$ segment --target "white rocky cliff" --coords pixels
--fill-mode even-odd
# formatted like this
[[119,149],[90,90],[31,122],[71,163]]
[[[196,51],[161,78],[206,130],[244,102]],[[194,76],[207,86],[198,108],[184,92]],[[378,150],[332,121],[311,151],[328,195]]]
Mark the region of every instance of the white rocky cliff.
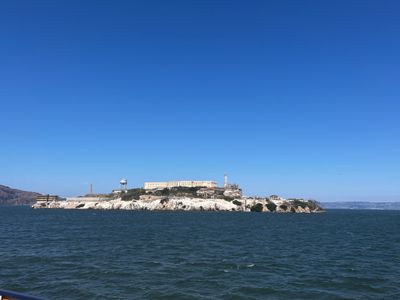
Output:
[[268,212],[286,213],[290,212],[295,213],[303,213],[322,212],[323,210],[315,201],[307,200],[290,200],[279,198],[279,200],[274,200],[266,198],[243,198],[235,199],[230,201],[222,199],[209,199],[199,198],[177,197],[168,198],[158,197],[154,197],[144,200],[123,200],[120,198],[108,200],[88,199],[81,200],[55,201],[46,202],[44,201],[38,202],[31,207],[36,209],[40,208],[61,209],[85,209],[108,210],[157,210],[184,211],[245,211]]

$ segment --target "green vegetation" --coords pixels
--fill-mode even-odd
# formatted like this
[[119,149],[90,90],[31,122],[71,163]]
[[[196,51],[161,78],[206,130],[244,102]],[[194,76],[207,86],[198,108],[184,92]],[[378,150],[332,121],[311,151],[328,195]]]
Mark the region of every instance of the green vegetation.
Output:
[[164,196],[169,196],[170,192],[168,188],[163,188],[165,189],[161,190],[161,195]]
[[[134,200],[139,200],[140,196],[145,195],[149,195],[162,197],[166,198],[170,197],[181,197],[194,198],[205,197],[201,196],[196,193],[204,187],[174,187],[172,188],[166,188],[159,190],[146,190],[142,188],[138,188],[130,189],[126,193],[121,195],[122,200],[127,200],[125,201]],[[227,201],[233,201],[234,199],[233,197],[223,196],[223,190],[215,190],[212,196],[215,197],[221,198]]]
[[266,208],[267,207],[269,211],[276,211],[277,205],[275,203],[271,202],[270,202],[266,204]]
[[235,199],[233,197],[225,196],[223,196],[223,199],[229,202],[233,201]]
[[286,211],[288,207],[287,205],[283,204],[281,206],[280,204],[280,208]]
[[307,207],[312,211],[317,210],[315,211],[323,210],[318,202],[314,200],[308,200],[306,201],[302,199],[289,199],[292,203],[293,205],[298,207],[299,206],[304,209]]
[[139,197],[146,194],[146,190],[145,190],[141,188],[133,188],[135,189],[130,189],[126,192],[128,193],[123,194],[121,198],[123,200],[128,200],[126,201],[133,200],[139,200]]
[[[150,199],[159,198],[161,204],[165,205],[169,200],[171,198],[207,198],[222,199],[231,202],[237,206],[242,206],[244,202],[232,197],[223,195],[224,189],[210,189],[200,190],[204,187],[175,187],[168,189],[168,188],[153,190],[146,190],[142,188],[129,189],[126,194],[110,195],[110,198],[120,197],[124,200],[128,201],[133,200],[139,200],[141,195],[148,195]],[[283,204],[280,205],[280,210],[289,212],[296,212],[298,208],[306,209],[308,207],[312,211],[323,211],[323,210],[317,201],[292,198]],[[247,205],[246,208],[253,212],[262,212],[264,209],[263,201],[268,201],[265,205],[265,210],[276,212],[277,206],[273,201],[279,198],[277,195],[271,195],[270,198],[252,198],[252,199],[261,201],[253,205]],[[201,193],[197,193],[201,190]],[[186,209],[183,206],[182,209]],[[201,210],[205,208],[200,208]]]
[[263,210],[263,205],[260,203],[258,203],[254,205],[250,208],[250,211],[255,212],[262,212]]
[[323,210],[318,202],[314,200],[308,200],[307,202],[307,206],[311,209],[310,210],[322,211]]
[[151,195],[163,197],[167,198],[168,197],[190,197],[192,198],[197,197],[197,191],[201,188],[199,187],[175,187],[170,189],[166,188],[159,190],[149,191],[142,188],[138,188],[130,189],[126,193],[121,196],[122,200],[139,200],[140,196],[148,194],[149,195]]
[[243,203],[237,200],[233,200],[232,203],[238,206],[241,206],[242,204]]
[[149,191],[149,193],[156,196],[177,197],[189,197],[193,198],[197,197],[197,191],[202,188],[200,187],[174,187],[170,189],[166,188],[162,189],[164,190]]
[[298,199],[293,199],[292,202],[294,206],[299,206],[303,208],[303,209],[308,206],[307,203],[302,200]]

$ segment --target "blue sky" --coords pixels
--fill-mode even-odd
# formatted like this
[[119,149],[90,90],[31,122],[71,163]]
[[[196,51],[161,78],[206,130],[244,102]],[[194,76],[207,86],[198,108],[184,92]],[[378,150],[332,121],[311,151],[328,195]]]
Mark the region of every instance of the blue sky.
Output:
[[0,183],[18,188],[67,196],[85,193],[92,182],[95,192],[107,192],[116,187],[121,176],[128,178],[129,186],[140,186],[144,181],[183,179],[213,179],[221,183],[225,172],[250,195],[274,194],[312,198],[322,201],[343,200],[400,200],[400,101],[400,22],[398,1],[0,1]]

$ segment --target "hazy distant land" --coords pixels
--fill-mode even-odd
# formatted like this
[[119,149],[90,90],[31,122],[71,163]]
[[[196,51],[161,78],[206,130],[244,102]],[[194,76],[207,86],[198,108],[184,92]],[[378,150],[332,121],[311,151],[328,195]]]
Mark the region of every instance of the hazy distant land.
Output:
[[347,201],[345,202],[322,202],[321,205],[326,209],[366,209],[387,210],[400,210],[400,201],[398,202],[370,202],[362,201],[364,202],[358,201]]
[[36,196],[40,195],[39,193],[10,188],[10,187],[4,185],[0,185],[0,206],[3,205],[31,205],[35,203],[36,201]]

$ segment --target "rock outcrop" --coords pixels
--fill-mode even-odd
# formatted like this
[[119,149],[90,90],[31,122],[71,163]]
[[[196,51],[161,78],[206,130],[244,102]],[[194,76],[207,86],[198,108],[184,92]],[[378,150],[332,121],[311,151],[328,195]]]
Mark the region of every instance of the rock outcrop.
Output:
[[242,198],[229,201],[222,199],[189,198],[181,197],[167,198],[165,197],[160,197],[156,199],[152,198],[125,201],[119,198],[117,199],[97,201],[90,201],[86,200],[82,201],[64,201],[38,202],[31,207],[36,208],[74,209],[122,210],[160,210],[183,211],[243,211],[287,213],[291,212],[298,213],[307,213],[320,212],[324,210],[315,202],[305,201],[298,202],[301,200],[292,201],[290,200],[278,200],[276,204],[273,200],[259,199],[244,199]]

